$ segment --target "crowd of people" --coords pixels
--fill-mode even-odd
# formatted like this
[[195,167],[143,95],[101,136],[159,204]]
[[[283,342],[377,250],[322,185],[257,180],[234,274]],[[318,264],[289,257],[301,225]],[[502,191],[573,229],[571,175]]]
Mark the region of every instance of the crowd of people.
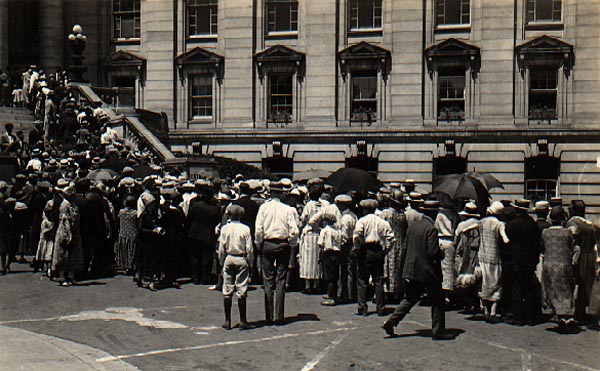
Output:
[[263,283],[267,324],[284,324],[285,291],[300,289],[307,294],[324,294],[322,306],[357,303],[356,315],[368,316],[368,302],[373,295],[377,315],[386,316],[386,304],[399,304],[382,327],[389,335],[414,305],[425,298],[432,304],[433,339],[451,339],[445,330],[444,311],[451,307],[464,307],[467,312],[482,312],[486,323],[509,322],[515,326],[534,325],[545,320],[544,314],[553,313],[561,331],[569,331],[590,317],[592,299],[597,300],[598,252],[598,230],[585,215],[585,202],[574,199],[566,210],[560,198],[532,203],[528,200],[494,202],[486,208],[474,201],[450,199],[442,195],[426,195],[416,192],[414,182],[394,183],[368,194],[338,192],[319,177],[295,184],[290,180],[247,179],[241,174],[222,179],[191,179],[183,169],[164,170],[149,152],[136,149],[113,129],[109,118],[102,109],[77,100],[61,81],[50,90],[41,71],[26,72],[30,75],[26,101],[45,102],[29,106],[37,119],[26,141],[24,132],[13,134],[10,122],[0,138],[0,150],[17,154],[19,171],[11,182],[0,182],[0,250],[2,275],[10,273],[11,263],[34,253],[30,266],[66,287],[84,280],[120,274],[131,275],[136,285],[152,290],[177,287],[184,282],[209,286],[224,293],[225,329],[232,329],[231,311],[234,293],[238,299],[241,329],[249,328],[245,309],[249,283]]

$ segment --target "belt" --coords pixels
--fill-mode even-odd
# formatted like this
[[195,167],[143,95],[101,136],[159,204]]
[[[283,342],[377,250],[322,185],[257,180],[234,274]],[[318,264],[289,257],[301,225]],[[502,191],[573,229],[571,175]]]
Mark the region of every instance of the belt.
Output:
[[275,238],[271,239],[265,239],[264,241],[276,244],[287,243],[288,241],[288,239],[280,239]]
[[377,251],[381,251],[383,250],[382,246],[378,243],[372,242],[374,243],[366,243],[362,246],[368,250]]
[[244,254],[227,254],[228,256],[239,257],[245,257],[248,255]]

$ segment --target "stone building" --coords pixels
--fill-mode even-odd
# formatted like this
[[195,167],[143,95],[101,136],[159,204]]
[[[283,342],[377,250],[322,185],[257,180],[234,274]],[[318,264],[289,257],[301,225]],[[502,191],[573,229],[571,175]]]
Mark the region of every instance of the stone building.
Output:
[[[421,188],[428,191],[435,176],[468,170],[491,172],[505,184],[505,190],[495,190],[495,198],[547,198],[558,194],[566,200],[578,198],[599,207],[600,175],[597,165],[600,147],[600,0],[131,0],[72,0],[0,1],[0,64],[24,63],[28,57],[44,65],[63,64],[69,56],[65,36],[73,23],[81,23],[90,41],[85,57],[89,67],[88,77],[94,85],[133,87],[136,107],[166,113],[169,119],[169,143],[173,152],[212,154],[237,158],[282,174],[314,168],[333,170],[346,165],[374,170],[383,182],[414,178]],[[25,25],[23,7],[35,8],[39,15],[34,21],[40,32],[34,38],[40,47],[38,55],[6,41],[6,26]]]

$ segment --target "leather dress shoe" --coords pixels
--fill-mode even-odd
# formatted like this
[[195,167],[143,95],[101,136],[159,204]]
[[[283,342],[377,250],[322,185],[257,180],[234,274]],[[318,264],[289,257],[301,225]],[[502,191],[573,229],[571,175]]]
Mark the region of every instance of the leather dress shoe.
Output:
[[352,314],[354,314],[354,315],[367,317],[368,316],[368,312],[365,310],[358,310]]
[[433,335],[432,338],[433,340],[440,341],[454,340],[456,338],[454,335],[447,333],[440,333],[442,334]]
[[381,327],[386,333],[388,335],[392,337],[395,336],[394,328],[393,324],[387,321],[381,325]]

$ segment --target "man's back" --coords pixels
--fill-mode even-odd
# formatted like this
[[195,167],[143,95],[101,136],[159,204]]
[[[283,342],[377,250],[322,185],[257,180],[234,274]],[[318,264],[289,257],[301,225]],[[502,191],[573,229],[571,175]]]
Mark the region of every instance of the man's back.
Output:
[[202,199],[201,201],[195,202],[191,205],[188,214],[188,221],[189,228],[188,233],[188,237],[197,240],[199,240],[210,243],[215,241],[215,228],[220,221],[220,210],[218,206],[212,205],[208,202]]
[[413,221],[408,227],[406,239],[406,256],[403,268],[403,278],[417,281],[425,283],[441,280],[441,269],[439,261],[439,256],[440,252],[439,248],[438,233],[434,226],[433,221],[428,217],[423,215],[422,219]]
[[510,241],[510,246],[514,263],[514,271],[530,271],[535,270],[535,267],[539,260],[540,248],[540,236],[541,234],[536,222],[532,218],[527,215],[519,215],[511,221],[506,222],[506,233]]

